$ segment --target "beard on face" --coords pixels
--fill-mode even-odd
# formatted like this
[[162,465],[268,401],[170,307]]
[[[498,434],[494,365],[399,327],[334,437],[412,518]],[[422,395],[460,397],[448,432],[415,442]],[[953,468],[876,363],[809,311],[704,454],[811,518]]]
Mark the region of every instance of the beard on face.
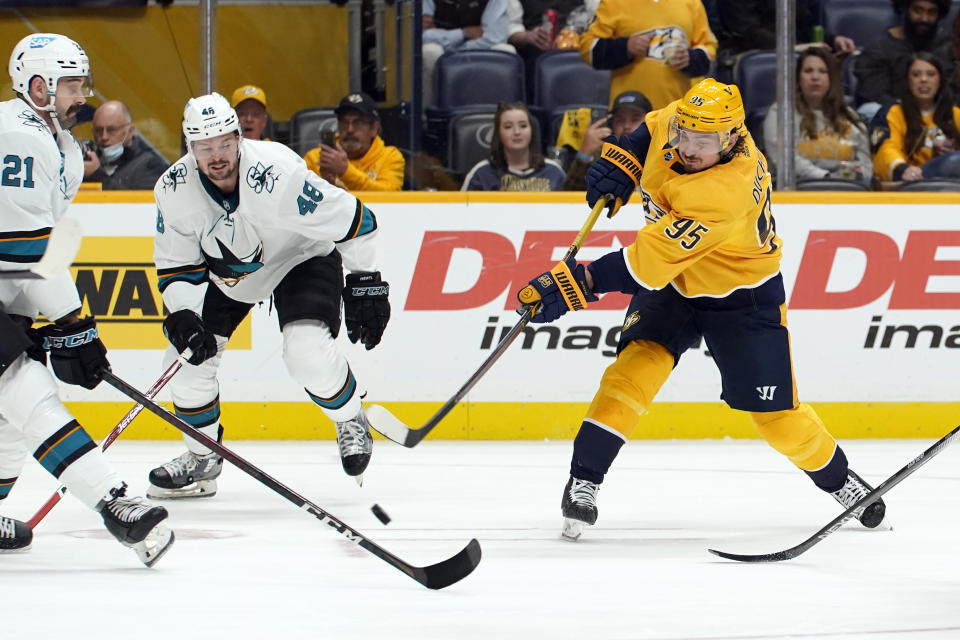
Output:
[[72,127],[76,124],[78,114],[80,109],[80,105],[72,105],[64,112],[57,111],[57,115],[59,123],[62,129],[68,129]]
[[904,23],[904,32],[906,37],[913,45],[915,49],[922,50],[928,50],[933,41],[937,31],[938,23],[917,22],[906,19]]

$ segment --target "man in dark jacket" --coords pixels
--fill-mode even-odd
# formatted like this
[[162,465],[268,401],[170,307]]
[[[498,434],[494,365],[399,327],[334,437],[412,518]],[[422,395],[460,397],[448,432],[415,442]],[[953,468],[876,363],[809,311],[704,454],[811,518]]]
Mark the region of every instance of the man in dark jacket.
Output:
[[167,160],[145,142],[138,134],[132,122],[132,116],[127,106],[119,101],[112,100],[104,103],[94,113],[93,120],[94,148],[85,148],[84,182],[100,182],[103,190],[152,190],[158,178],[169,166]]

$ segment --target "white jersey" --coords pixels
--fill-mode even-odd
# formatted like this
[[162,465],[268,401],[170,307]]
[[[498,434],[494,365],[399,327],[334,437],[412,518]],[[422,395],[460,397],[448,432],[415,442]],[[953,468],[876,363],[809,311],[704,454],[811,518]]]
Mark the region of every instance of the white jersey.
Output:
[[205,288],[196,286],[211,282],[230,298],[248,304],[267,299],[286,274],[295,266],[314,256],[326,256],[338,248],[343,256],[344,266],[352,271],[376,271],[372,240],[377,226],[375,216],[351,194],[328,183],[307,169],[305,162],[294,152],[280,143],[242,139],[240,144],[239,177],[235,192],[225,197],[197,168],[196,160],[189,153],[173,164],[157,182],[154,192],[158,208],[154,256],[165,305],[171,311],[189,308],[199,312]]
[[[16,98],[0,103],[0,238],[0,270],[18,270],[38,261],[45,250],[51,229],[63,215],[77,192],[83,177],[83,157],[80,147],[68,131],[55,138],[51,129],[24,100]],[[69,273],[65,270],[62,275],[49,280],[5,280],[0,287],[0,307],[9,313],[35,317],[39,310],[49,319],[56,319],[80,307],[80,301]]]

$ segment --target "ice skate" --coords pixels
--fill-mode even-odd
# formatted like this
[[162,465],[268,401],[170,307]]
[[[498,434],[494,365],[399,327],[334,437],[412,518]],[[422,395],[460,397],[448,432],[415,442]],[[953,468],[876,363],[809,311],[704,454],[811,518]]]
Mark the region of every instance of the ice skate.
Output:
[[112,499],[101,501],[98,509],[109,532],[122,544],[133,549],[139,558],[146,566],[151,567],[166,553],[175,540],[173,532],[165,522],[168,514],[165,508],[152,505],[139,497],[125,498],[126,484],[120,488],[111,491]]
[[562,534],[564,538],[575,541],[579,538],[583,530],[584,525],[594,525],[598,516],[596,500],[596,495],[599,489],[598,484],[571,476],[564,489],[561,506],[564,519]]
[[362,475],[369,463],[372,452],[372,438],[369,424],[362,409],[354,418],[344,422],[336,422],[337,438],[342,465],[346,474],[355,478],[358,484],[362,486]]
[[28,551],[31,547],[33,534],[31,529],[26,523],[10,518],[0,516],[0,553],[12,553]]
[[216,479],[222,471],[223,458],[215,453],[199,455],[187,450],[187,452],[150,472],[149,477],[150,486],[147,490],[147,497],[153,499],[171,499],[213,497],[217,491]]
[[[848,469],[847,480],[840,490],[830,493],[838,502],[846,508],[850,507],[870,492],[873,488],[869,485],[853,471]],[[864,508],[854,511],[854,515],[863,526],[869,528],[876,528],[884,521],[885,513],[885,505],[881,498]]]

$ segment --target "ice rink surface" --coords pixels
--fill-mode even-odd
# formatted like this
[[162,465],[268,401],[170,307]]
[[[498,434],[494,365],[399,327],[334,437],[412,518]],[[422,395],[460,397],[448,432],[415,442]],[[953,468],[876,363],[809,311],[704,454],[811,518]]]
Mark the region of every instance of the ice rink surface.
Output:
[[[706,548],[757,554],[792,547],[841,512],[837,504],[761,441],[633,441],[623,449],[599,494],[600,520],[575,543],[561,541],[559,505],[568,470],[571,442],[425,442],[410,451],[379,439],[362,489],[341,472],[334,442],[226,442],[233,450],[405,560],[424,566],[451,556],[475,536],[483,547],[483,559],[474,574],[443,591],[430,591],[352,543],[229,464],[220,479],[220,492],[212,499],[166,502],[178,541],[152,571],[103,531],[99,518],[68,495],[38,526],[31,552],[0,556],[0,626],[3,638],[244,639],[342,638],[347,639],[569,639],[898,638],[960,638],[960,447],[950,447],[886,496],[892,531],[869,531],[851,523],[794,561],[750,566],[714,558]],[[917,440],[881,441],[851,440],[843,443],[853,467],[872,484],[881,482],[933,442]],[[148,469],[181,453],[180,443],[120,441],[107,454],[136,491],[144,491]],[[4,514],[27,520],[57,485],[32,459],[4,507]],[[377,502],[393,520],[384,527],[369,510]]]

